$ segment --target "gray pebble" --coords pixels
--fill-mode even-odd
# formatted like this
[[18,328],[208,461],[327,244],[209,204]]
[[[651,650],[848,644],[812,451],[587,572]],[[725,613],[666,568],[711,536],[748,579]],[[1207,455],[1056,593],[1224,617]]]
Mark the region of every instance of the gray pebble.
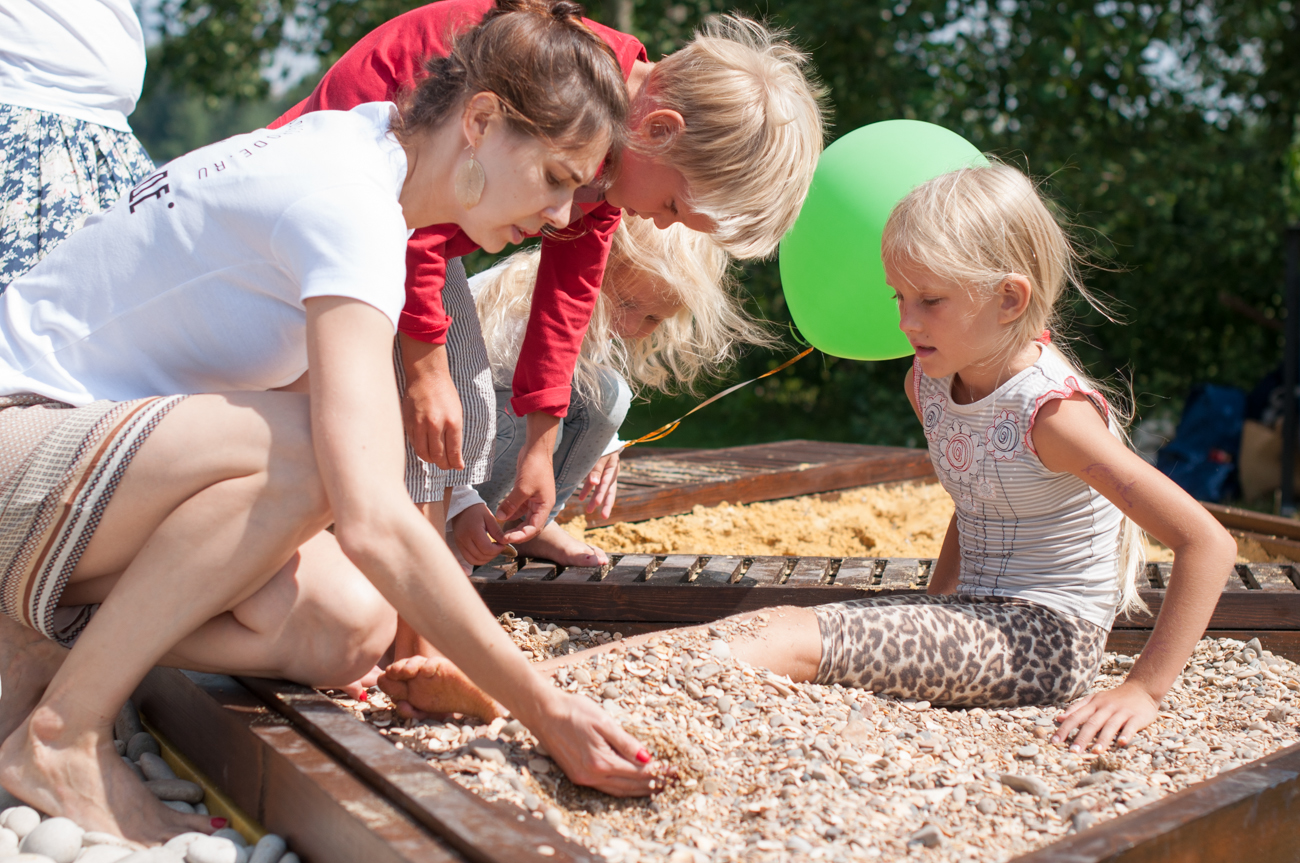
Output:
[[792,836],[787,839],[785,844],[787,849],[793,852],[807,854],[813,850],[812,845],[807,841],[797,836]]
[[17,853],[20,841],[15,833],[11,830],[4,827],[0,827],[0,858],[11,856]]
[[132,701],[128,699],[122,707],[114,723],[114,733],[115,739],[129,742],[133,736],[144,731],[139,715]]
[[909,836],[907,843],[909,846],[918,844],[926,847],[937,847],[943,843],[943,834],[934,824],[926,824]]
[[1050,788],[1043,780],[1036,777],[1029,777],[1012,774],[1003,774],[1000,778],[1001,783],[1015,791],[1023,793],[1028,793],[1040,797],[1046,797],[1050,792]]
[[126,757],[133,761],[138,761],[144,752],[151,752],[159,756],[161,751],[158,742],[147,732],[141,731],[128,740]]
[[126,756],[122,756],[122,760],[127,766],[130,769],[143,781],[145,781],[144,775],[137,763]]
[[213,832],[211,836],[219,838],[225,838],[229,840],[239,847],[246,846],[247,842],[243,835],[233,828],[229,827],[224,827]]
[[195,783],[180,779],[155,779],[144,782],[145,787],[155,796],[164,801],[181,801],[192,805],[202,801],[205,793],[202,787]]
[[559,827],[564,825],[564,820],[563,815],[559,809],[555,807],[548,807],[543,811],[544,819],[553,827]]
[[473,756],[481,760],[495,763],[499,765],[505,765],[507,761],[506,753],[502,744],[494,740],[478,739],[469,744],[468,749]]
[[592,682],[592,677],[588,670],[582,667],[578,667],[573,670],[572,675],[574,681],[583,686],[589,686]]
[[276,834],[268,833],[261,838],[255,846],[249,859],[248,863],[278,863],[287,851],[287,844],[284,838]]
[[127,857],[132,855],[133,851],[129,848],[114,845],[100,844],[89,847],[76,859],[76,863],[118,863]]
[[19,805],[0,812],[0,825],[7,828],[15,833],[20,841],[26,837],[41,821],[39,813],[30,807],[23,805]]
[[195,810],[196,814],[203,815],[209,815],[210,813],[207,806],[201,802],[194,805]]
[[293,852],[289,852],[282,857],[277,863],[301,863],[299,856]]
[[81,851],[83,830],[72,820],[62,817],[54,817],[44,821],[31,830],[23,840],[19,850],[23,853],[43,854],[58,863],[71,863]]
[[178,779],[177,775],[161,756],[147,751],[138,756],[137,762],[147,780]]
[[723,635],[722,631],[717,627],[713,625],[708,625],[707,630],[708,634],[713,638],[717,639],[721,639]]
[[620,694],[618,689],[613,683],[608,683],[602,688],[601,697],[608,700],[616,700]]
[[1030,759],[1039,754],[1039,747],[1035,744],[1031,743],[1017,749],[1015,754],[1017,758],[1026,759]]
[[1110,779],[1111,775],[1110,771],[1100,770],[1083,776],[1076,784],[1076,787],[1085,787],[1105,782]]
[[238,848],[233,842],[223,837],[208,836],[199,839],[190,844],[186,850],[184,859],[186,863],[237,863],[240,855]]
[[984,797],[976,804],[976,808],[981,814],[988,815],[994,814],[997,810],[997,803],[990,797]]
[[526,732],[525,726],[517,720],[513,719],[505,724],[501,729],[500,734],[503,736],[512,738],[517,737]]
[[692,680],[687,680],[684,685],[684,688],[691,697],[698,700],[704,697],[704,689],[696,682]]
[[127,743],[121,740],[115,739],[114,744],[116,751],[119,756],[125,756],[127,749]]
[[194,809],[192,805],[184,801],[170,800],[161,800],[162,804],[177,811],[189,814],[194,814]]
[[1071,821],[1072,829],[1076,832],[1082,832],[1095,824],[1097,820],[1096,816],[1090,812],[1085,810],[1081,810],[1073,814]]
[[1270,722],[1285,722],[1288,713],[1285,707],[1277,706],[1270,710],[1265,719]]

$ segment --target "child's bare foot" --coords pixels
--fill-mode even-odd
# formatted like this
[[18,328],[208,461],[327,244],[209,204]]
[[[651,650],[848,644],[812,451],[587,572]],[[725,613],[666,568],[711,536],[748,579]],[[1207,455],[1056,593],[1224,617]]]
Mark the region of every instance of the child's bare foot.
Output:
[[10,735],[27,717],[39,701],[50,681],[61,665],[69,651],[39,633],[17,623],[0,613],[0,743]]
[[548,523],[536,537],[529,541],[516,544],[519,552],[525,556],[542,558],[567,566],[602,566],[608,563],[609,557],[603,550],[575,538],[553,521]]
[[108,832],[142,844],[157,844],[185,831],[213,832],[210,817],[181,813],[164,806],[125,764],[113,745],[111,725],[80,733],[69,732],[66,721],[47,705],[41,705],[0,746],[0,783],[11,793],[44,813],[70,818],[86,830]]
[[489,696],[475,685],[449,660],[443,657],[414,656],[392,663],[378,681],[379,687],[396,703],[400,714],[407,717],[422,718],[430,714],[458,713],[475,716],[485,721],[490,721],[505,714],[505,710]]

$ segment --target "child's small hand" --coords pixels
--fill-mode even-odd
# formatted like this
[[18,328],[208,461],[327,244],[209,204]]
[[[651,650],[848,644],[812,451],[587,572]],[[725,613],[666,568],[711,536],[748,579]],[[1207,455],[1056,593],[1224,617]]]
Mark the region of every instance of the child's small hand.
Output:
[[455,541],[460,554],[471,564],[477,566],[485,563],[507,550],[504,534],[499,524],[485,504],[480,503],[466,509],[452,519],[451,523]]
[[1135,734],[1153,722],[1158,716],[1158,703],[1139,685],[1131,681],[1126,681],[1114,689],[1090,695],[1076,703],[1057,717],[1060,727],[1051,739],[1053,743],[1064,743],[1077,728],[1077,733],[1070,745],[1071,751],[1080,752],[1091,746],[1093,753],[1103,753],[1114,742],[1119,746],[1127,746]]
[[616,499],[619,468],[619,452],[614,452],[601,457],[595,464],[586,479],[577,499],[586,501],[585,511],[590,514],[599,510],[600,517],[608,520]]

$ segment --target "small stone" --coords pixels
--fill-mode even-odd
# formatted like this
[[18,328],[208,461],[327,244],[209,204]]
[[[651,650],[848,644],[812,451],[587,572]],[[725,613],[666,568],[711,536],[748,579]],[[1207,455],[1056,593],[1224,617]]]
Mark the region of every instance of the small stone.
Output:
[[608,683],[601,689],[601,698],[608,700],[617,700],[620,694],[619,690],[613,683]]
[[118,863],[128,857],[133,855],[132,849],[126,847],[106,844],[99,844],[86,848],[76,859],[76,863]]
[[570,626],[567,631],[571,637],[577,637],[581,635],[583,631],[581,627],[575,626]]
[[564,825],[564,819],[563,815],[559,809],[555,807],[547,807],[543,812],[544,819],[553,827],[559,827]]
[[114,744],[116,751],[119,756],[126,756],[127,746],[126,742],[118,739],[114,739]]
[[720,639],[717,639],[710,643],[708,651],[710,656],[716,659],[723,660],[730,659],[732,655],[731,649],[728,643]]
[[550,773],[552,766],[549,760],[542,758],[531,758],[527,763],[528,769],[534,773],[545,774]]
[[14,832],[21,842],[33,829],[41,823],[41,817],[33,808],[22,805],[4,810],[0,815],[0,825]]
[[17,854],[20,841],[16,834],[11,830],[5,827],[0,827],[0,859]]
[[909,837],[907,841],[907,845],[920,845],[931,848],[940,846],[943,841],[943,836],[941,831],[933,824],[927,824],[913,833]]
[[137,762],[147,780],[178,779],[177,775],[161,756],[147,751],[140,755]]
[[514,719],[512,719],[504,724],[500,731],[501,736],[512,738],[518,737],[525,733],[527,729],[522,723]]
[[1096,801],[1090,796],[1085,796],[1076,798],[1065,803],[1057,809],[1057,815],[1060,820],[1067,821],[1073,818],[1076,813],[1083,811],[1089,811],[1096,805]]
[[185,851],[184,863],[237,863],[240,856],[238,847],[230,840],[223,837],[207,836],[194,841]]
[[497,741],[486,739],[477,739],[468,746],[469,752],[478,759],[504,766],[507,762],[507,756],[504,746]]
[[1247,727],[1247,731],[1263,731],[1268,732],[1273,730],[1265,723],[1260,721],[1251,722]]
[[1270,722],[1285,722],[1289,712],[1283,706],[1276,706],[1270,710],[1265,719]]
[[183,856],[184,852],[191,844],[199,839],[205,838],[208,834],[192,831],[179,834],[168,840],[162,847],[165,850],[178,852]]
[[734,716],[730,714],[726,714],[721,717],[720,723],[722,730],[730,730],[734,728],[736,724],[736,720]]
[[696,670],[695,675],[698,678],[707,679],[716,675],[721,671],[721,667],[715,663],[711,662],[707,662]]
[[1105,782],[1110,779],[1111,775],[1109,771],[1102,770],[1089,773],[1084,776],[1076,783],[1076,787],[1085,787]]
[[725,786],[715,778],[710,777],[705,779],[701,786],[702,793],[713,795],[718,793],[723,790]]
[[545,844],[541,844],[537,846],[537,853],[541,856],[550,857],[555,855],[555,850],[552,846]]
[[293,852],[287,852],[277,863],[301,863],[299,856]]
[[575,682],[582,686],[588,686],[592,684],[592,678],[590,673],[586,668],[580,667],[573,669],[572,676]]
[[1082,832],[1092,826],[1097,822],[1097,817],[1091,812],[1084,810],[1080,810],[1071,816],[1071,827],[1074,832]]
[[233,828],[229,827],[225,827],[215,831],[209,835],[219,838],[225,838],[232,842],[238,847],[243,847],[247,845],[247,841],[242,834]]
[[730,714],[734,705],[733,699],[727,695],[723,695],[717,699],[716,706],[719,714],[724,715]]
[[1031,743],[1017,749],[1015,754],[1017,758],[1026,759],[1030,759],[1039,754],[1039,747],[1035,744]]
[[683,687],[690,696],[695,699],[698,700],[704,697],[704,689],[696,682],[692,680],[687,680]]
[[530,793],[524,795],[522,802],[525,808],[531,811],[536,811],[541,805],[541,799],[537,795]]
[[184,801],[172,800],[160,800],[164,805],[177,811],[189,814],[194,814],[194,809],[192,805]]
[[182,801],[189,804],[194,804],[202,801],[205,793],[202,787],[195,783],[180,779],[157,779],[145,781],[145,786],[149,791],[161,800],[170,801]]
[[132,701],[128,699],[121,708],[114,722],[114,733],[115,739],[128,742],[137,734],[144,731],[139,715]]
[[126,757],[132,761],[138,761],[142,753],[151,752],[156,755],[161,755],[161,749],[156,739],[147,732],[142,731],[129,738],[127,746]]
[[20,853],[42,854],[58,863],[71,863],[81,851],[83,830],[72,820],[61,817],[54,817],[46,820],[32,829],[22,841],[19,849]]
[[987,815],[993,815],[997,810],[997,805],[993,798],[987,796],[980,799],[976,805],[976,809],[982,814]]
[[709,625],[706,630],[710,636],[715,639],[723,639],[723,632],[715,625]]
[[1030,777],[1013,774],[1002,774],[1000,780],[1003,785],[1017,792],[1026,793],[1039,797],[1046,797],[1050,792],[1050,788],[1043,780],[1036,777]]
[[850,718],[844,729],[841,731],[839,736],[844,740],[853,744],[864,744],[871,738],[872,732],[872,728],[866,722],[856,718]]
[[785,847],[792,852],[804,854],[810,853],[813,849],[812,844],[798,836],[791,836],[786,840]]
[[1243,650],[1253,650],[1257,656],[1262,655],[1263,651],[1262,645],[1258,637],[1254,637],[1243,646]]

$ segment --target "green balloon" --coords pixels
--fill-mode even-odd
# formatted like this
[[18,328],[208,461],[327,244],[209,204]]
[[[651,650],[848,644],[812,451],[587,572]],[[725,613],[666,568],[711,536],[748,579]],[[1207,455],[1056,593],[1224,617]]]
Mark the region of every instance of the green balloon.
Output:
[[807,199],[795,224],[780,244],[779,265],[784,294],[795,323],[804,337],[826,354],[860,360],[892,359],[913,354],[911,345],[899,329],[899,316],[892,289],[887,286],[881,255],[882,232],[893,207],[915,187],[939,175],[966,167],[989,164],[980,151],[964,138],[938,125],[912,120],[891,120],[864,126],[838,139],[821,155]]

